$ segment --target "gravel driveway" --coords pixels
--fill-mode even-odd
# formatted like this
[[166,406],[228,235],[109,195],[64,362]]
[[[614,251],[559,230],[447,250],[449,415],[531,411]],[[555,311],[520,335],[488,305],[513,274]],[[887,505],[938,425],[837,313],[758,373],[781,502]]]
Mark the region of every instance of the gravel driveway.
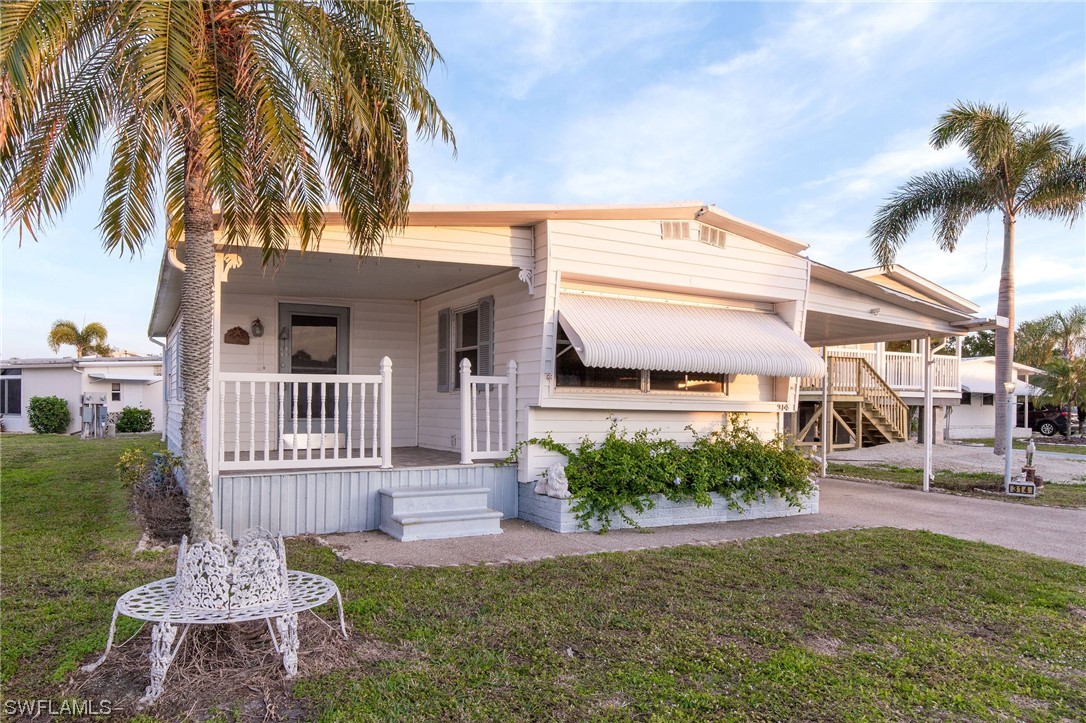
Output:
[[[957,445],[934,445],[933,450],[933,465],[935,470],[992,472],[1002,474],[1004,470],[1004,459],[994,454],[991,447]],[[914,441],[880,445],[861,449],[835,452],[830,455],[829,460],[859,465],[883,463],[903,467],[922,468],[924,463],[924,447]],[[1034,460],[1038,472],[1046,482],[1061,483],[1086,482],[1086,454],[1079,459],[1051,457],[1038,454]],[[1014,450],[1013,469],[1016,475],[1025,463],[1025,450]]]

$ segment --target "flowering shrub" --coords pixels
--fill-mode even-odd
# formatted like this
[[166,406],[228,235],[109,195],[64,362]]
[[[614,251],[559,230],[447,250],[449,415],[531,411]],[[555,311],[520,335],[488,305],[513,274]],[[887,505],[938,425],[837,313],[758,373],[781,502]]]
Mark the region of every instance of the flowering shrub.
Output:
[[655,505],[651,495],[658,494],[672,501],[692,500],[700,506],[712,505],[711,492],[728,498],[731,508],[770,496],[779,496],[798,508],[802,503],[801,498],[813,488],[809,477],[814,468],[809,458],[780,435],[763,441],[744,419],[737,419],[707,435],[699,435],[690,427],[694,440],[691,446],[683,447],[674,441],[661,438],[656,430],[638,430],[631,435],[619,429],[615,419],[603,442],[598,445],[586,437],[574,448],[547,437],[527,440],[519,445],[508,461],[515,461],[521,447],[534,444],[567,457],[566,473],[572,496],[571,507],[581,527],[588,528],[594,519],[599,520],[603,532],[609,529],[615,514],[632,526],[638,526],[629,512],[643,513]]

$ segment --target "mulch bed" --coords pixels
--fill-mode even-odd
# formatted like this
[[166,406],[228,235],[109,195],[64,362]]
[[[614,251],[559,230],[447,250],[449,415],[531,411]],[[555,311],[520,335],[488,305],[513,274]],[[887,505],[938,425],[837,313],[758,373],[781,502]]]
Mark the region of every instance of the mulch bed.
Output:
[[308,612],[299,615],[298,678],[285,680],[281,658],[275,651],[264,621],[212,626],[192,626],[167,674],[163,695],[152,706],[141,710],[138,703],[149,681],[150,622],[131,639],[113,648],[105,662],[91,674],[77,670],[61,695],[77,699],[111,701],[112,715],[122,720],[142,712],[164,720],[202,720],[229,711],[231,720],[258,721],[291,721],[311,719],[303,703],[293,696],[293,682],[337,670],[356,669],[376,661],[412,657],[411,648],[397,649],[355,633],[348,624],[349,639],[345,640],[335,624]]

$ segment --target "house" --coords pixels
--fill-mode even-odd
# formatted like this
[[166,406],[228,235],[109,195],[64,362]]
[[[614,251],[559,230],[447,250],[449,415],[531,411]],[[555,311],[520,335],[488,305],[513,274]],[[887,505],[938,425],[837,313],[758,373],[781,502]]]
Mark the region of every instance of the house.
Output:
[[81,409],[85,392],[98,394],[109,414],[114,415],[129,406],[151,410],[154,421],[154,431],[163,431],[163,398],[162,359],[158,356],[128,356],[124,357],[101,357],[18,359],[14,358],[0,362],[0,410],[5,432],[32,432],[26,417],[30,399],[39,396],[57,396],[67,401],[72,420],[66,433],[76,433],[82,429]]
[[[993,436],[995,426],[995,356],[961,359],[961,381],[962,391],[960,405],[953,408],[947,421],[948,435],[954,439],[984,438]],[[1017,399],[1016,428],[1011,432],[1018,437],[1028,437],[1032,435],[1032,421],[1026,400],[1041,396],[1045,390],[1029,383],[1031,376],[1042,374],[1042,370],[1014,362],[1014,371],[1019,384],[1015,392]]]
[[[941,428],[949,410],[959,403],[961,392],[959,376],[960,343],[954,353],[945,352],[943,344],[929,349],[927,339],[954,336],[989,325],[972,317],[980,308],[971,302],[899,265],[890,270],[867,268],[847,273],[818,263],[812,265],[812,297],[809,307],[806,340],[814,346],[835,339],[839,342],[824,345],[830,369],[827,403],[832,412],[830,432],[835,450],[909,439],[913,419],[922,427],[924,402],[930,396],[933,414],[932,425],[934,443],[942,442]],[[803,380],[793,434],[801,444],[814,445],[819,437],[823,388],[822,380]],[[888,342],[908,341],[909,351],[887,349]],[[853,315],[845,319],[840,306],[848,300]],[[930,357],[930,379],[925,379],[925,358]],[[917,339],[920,326],[929,333]]]
[[[971,305],[890,287],[890,280],[854,275],[809,261],[805,244],[697,202],[632,206],[413,206],[406,230],[386,238],[381,257],[357,261],[335,210],[330,208],[320,250],[301,253],[294,244],[275,270],[261,268],[258,248],[217,248],[211,382],[205,436],[218,523],[232,535],[257,524],[288,534],[377,529],[389,504],[408,504],[410,488],[467,485],[486,488],[485,507],[508,517],[532,517],[531,482],[560,457],[534,446],[524,449],[517,466],[495,466],[518,442],[547,435],[564,442],[603,437],[615,417],[628,429],[651,428],[685,443],[690,440],[689,428],[714,429],[730,414],[742,413],[765,436],[793,427],[803,379],[822,378],[826,366],[821,349],[861,342],[963,334],[974,321]],[[148,334],[165,339],[166,439],[179,451],[182,387],[178,358],[183,248],[164,255]],[[863,387],[851,396],[875,407],[889,396]]]

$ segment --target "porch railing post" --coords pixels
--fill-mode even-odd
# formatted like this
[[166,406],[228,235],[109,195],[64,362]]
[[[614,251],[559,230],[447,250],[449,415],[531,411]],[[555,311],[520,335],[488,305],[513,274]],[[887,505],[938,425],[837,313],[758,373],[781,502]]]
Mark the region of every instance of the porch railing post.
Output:
[[386,355],[380,362],[381,383],[380,396],[380,417],[379,421],[381,454],[382,456],[381,469],[388,469],[392,467],[392,360]]
[[518,366],[516,360],[510,360],[507,370],[508,386],[506,398],[507,410],[507,424],[508,446],[510,450],[515,449],[517,442],[516,432],[517,410],[517,370]]
[[472,415],[473,411],[471,403],[471,364],[469,358],[464,358],[460,364],[460,402],[461,430],[460,437],[461,455],[460,464],[473,464],[472,454],[474,443],[472,436]]

